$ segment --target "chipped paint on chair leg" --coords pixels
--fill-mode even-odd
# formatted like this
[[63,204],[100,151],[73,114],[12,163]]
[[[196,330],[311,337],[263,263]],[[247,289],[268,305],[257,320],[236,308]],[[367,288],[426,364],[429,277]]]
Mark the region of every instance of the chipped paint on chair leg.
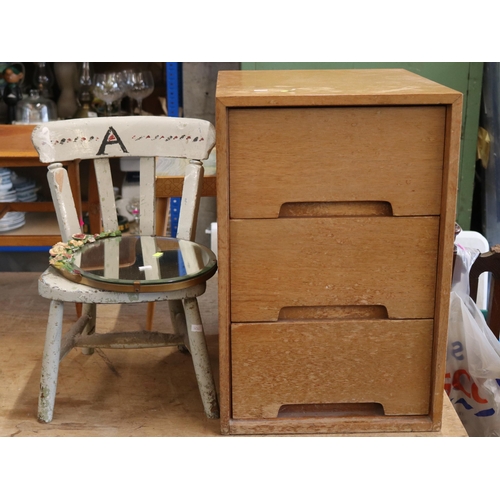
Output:
[[187,333],[186,319],[183,305],[181,300],[169,300],[168,304],[172,326],[175,334],[182,335],[184,340],[184,346],[179,346],[180,350],[185,352],[186,349],[189,353],[190,351],[189,337]]
[[44,351],[43,355],[38,408],[38,420],[47,423],[52,420],[56,394],[58,373],[60,357],[60,352],[64,306],[63,302],[53,300],[51,302],[47,327]]
[[187,324],[187,328],[190,344],[190,349],[198,385],[206,416],[213,419],[219,418],[219,408],[213,375],[211,369],[205,336],[199,310],[198,303],[196,298],[187,298],[183,302]]
[[[89,321],[82,332],[82,335],[91,335],[95,333],[96,319],[96,312],[97,304],[90,304],[87,303],[83,304],[82,313],[91,317]],[[94,348],[82,348],[81,352],[86,355],[90,355],[94,353]]]

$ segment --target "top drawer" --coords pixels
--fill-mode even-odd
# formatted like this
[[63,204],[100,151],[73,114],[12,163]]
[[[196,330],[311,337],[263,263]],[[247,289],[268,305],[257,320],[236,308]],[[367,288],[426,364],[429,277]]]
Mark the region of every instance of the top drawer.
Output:
[[287,203],[336,202],[382,202],[391,204],[393,215],[440,215],[445,131],[446,106],[385,106],[381,107],[348,107],[234,108],[229,110],[230,218],[278,218],[282,206]]

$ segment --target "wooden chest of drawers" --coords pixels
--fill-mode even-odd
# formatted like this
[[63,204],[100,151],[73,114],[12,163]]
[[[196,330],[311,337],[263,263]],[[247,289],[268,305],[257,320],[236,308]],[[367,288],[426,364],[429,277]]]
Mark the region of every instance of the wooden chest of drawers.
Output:
[[441,421],[449,298],[451,277],[462,101],[462,94],[403,70],[314,70],[306,71],[220,71],[216,94],[219,292],[221,431],[226,434],[371,432],[439,430]]

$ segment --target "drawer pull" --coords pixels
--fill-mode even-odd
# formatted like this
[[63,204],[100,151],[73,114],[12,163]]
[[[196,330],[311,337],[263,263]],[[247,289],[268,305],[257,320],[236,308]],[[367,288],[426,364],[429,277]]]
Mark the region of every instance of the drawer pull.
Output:
[[279,216],[280,218],[293,217],[324,217],[347,216],[393,216],[392,206],[389,202],[381,201],[350,201],[342,202],[338,202],[288,202],[281,205]]
[[356,320],[363,319],[388,319],[388,313],[386,307],[381,305],[356,305],[352,306],[307,306],[285,307],[281,308],[279,315],[278,320],[282,321],[305,320],[322,320],[343,319],[341,320],[352,319]]
[[366,416],[385,416],[383,405],[379,403],[333,403],[331,404],[300,404],[282,405],[278,412],[277,418],[296,418],[319,417],[343,417]]

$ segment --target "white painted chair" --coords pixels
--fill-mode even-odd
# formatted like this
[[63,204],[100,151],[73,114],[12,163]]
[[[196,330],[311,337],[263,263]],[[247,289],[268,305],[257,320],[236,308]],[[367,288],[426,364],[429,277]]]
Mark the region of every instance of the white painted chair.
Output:
[[[156,157],[187,158],[191,160],[185,176],[177,238],[183,240],[194,240],[203,172],[202,160],[207,159],[215,142],[215,129],[207,120],[143,116],[81,119],[51,122],[35,127],[32,140],[42,162],[49,163],[48,178],[63,242],[68,241],[81,230],[66,171],[60,162],[76,159],[93,159],[95,166],[104,231],[115,231],[118,227],[109,157],[140,156],[140,236],[155,236],[155,175]],[[171,345],[183,345],[190,351],[204,409],[208,418],[219,418],[219,410],[197,298],[205,291],[206,281],[176,291],[130,293],[105,291],[70,281],[50,266],[39,279],[39,295],[51,300],[42,365],[38,412],[39,422],[52,421],[60,360],[74,347],[84,347],[84,352],[90,355],[95,347],[159,347]],[[116,334],[95,334],[97,304],[153,303],[160,301],[168,301],[174,334],[155,332],[134,332],[133,341],[125,344],[116,341]],[[68,302],[82,303],[82,315],[62,340],[63,305]],[[99,343],[93,343],[93,339],[99,339]]]

